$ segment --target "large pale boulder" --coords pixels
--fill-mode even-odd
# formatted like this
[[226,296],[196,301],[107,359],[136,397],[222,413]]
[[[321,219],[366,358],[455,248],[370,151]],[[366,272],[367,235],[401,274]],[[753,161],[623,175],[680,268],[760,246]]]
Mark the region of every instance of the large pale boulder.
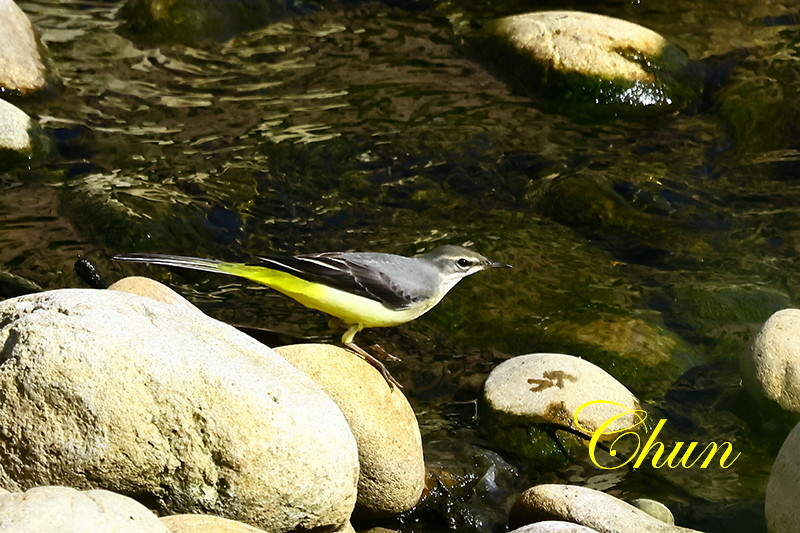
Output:
[[0,495],[0,533],[83,533],[92,532],[115,533],[170,533],[154,514],[141,504],[130,498],[104,490],[79,491],[72,488],[59,486],[45,486],[33,488],[25,492]]
[[61,484],[84,488],[98,487],[138,496],[162,512],[212,514],[253,524],[269,532],[337,528],[347,521],[355,503],[359,464],[355,440],[339,408],[311,380],[270,349],[229,326],[197,312],[118,291],[67,289],[19,297],[0,303],[0,387],[4,400],[0,406],[0,485],[16,491],[43,484]]
[[300,344],[275,348],[277,352],[298,368],[311,376],[342,410],[356,438],[359,452],[360,472],[357,511],[362,514],[400,513],[413,507],[419,500],[425,484],[425,469],[420,431],[414,411],[399,388],[391,388],[376,369],[353,352],[335,346],[319,344]]

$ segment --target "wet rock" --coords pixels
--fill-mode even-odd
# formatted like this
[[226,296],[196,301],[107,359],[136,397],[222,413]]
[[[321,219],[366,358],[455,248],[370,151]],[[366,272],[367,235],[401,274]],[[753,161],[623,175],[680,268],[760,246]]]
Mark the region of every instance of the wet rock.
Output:
[[4,90],[24,93],[42,89],[46,83],[46,68],[40,54],[36,35],[28,18],[13,0],[0,0],[0,92]]
[[655,518],[627,503],[612,496],[596,490],[577,486],[548,484],[533,487],[527,490],[516,500],[511,508],[509,522],[512,526],[550,520],[560,520],[577,523],[604,533],[691,533],[693,530],[667,524]]
[[244,521],[270,532],[338,527],[348,520],[355,502],[358,469],[356,445],[346,421],[337,406],[305,375],[268,348],[231,327],[193,311],[113,290],[67,289],[20,297],[0,303],[0,388],[7,392],[0,410],[0,485],[16,490],[54,482],[75,487],[100,487],[141,496],[164,514],[201,513]]
[[765,510],[768,532],[773,533],[792,533],[800,531],[800,515],[797,511],[797,497],[800,492],[800,424],[797,424],[785,440],[772,466],[766,490]]
[[614,114],[642,111],[673,112],[695,104],[700,98],[703,87],[703,74],[689,60],[685,53],[656,32],[630,22],[601,15],[574,11],[543,11],[510,16],[488,21],[477,34],[467,38],[471,48],[493,69],[524,91],[541,95],[559,109],[569,113]]
[[29,152],[32,148],[32,143],[28,131],[33,127],[33,123],[27,114],[10,103],[0,100],[0,148],[7,150],[12,150],[18,152]]
[[256,528],[240,522],[210,515],[182,514],[184,515],[174,515],[161,518],[161,522],[169,529],[170,533],[265,533],[264,530]]
[[418,503],[425,484],[425,468],[420,431],[415,414],[401,390],[391,389],[375,368],[351,351],[325,344],[300,344],[275,348],[277,352],[298,368],[309,375],[336,403],[344,414],[356,439],[361,467],[358,488],[357,515],[365,516],[406,511]]
[[[581,439],[574,436],[572,432],[584,435],[587,439],[610,418],[626,413],[609,425],[601,442],[616,439],[618,431],[637,425],[640,420],[633,411],[641,408],[636,397],[607,372],[587,361],[570,355],[549,353],[540,353],[515,357],[506,361],[492,371],[485,384],[481,407],[481,429],[496,445],[529,458],[561,457],[562,449],[554,445],[550,432],[553,425],[570,431],[560,440],[567,450],[578,452],[585,448]],[[598,401],[609,402],[595,405],[586,404]],[[575,414],[577,410],[579,426],[575,425]]]
[[597,533],[596,530],[578,524],[561,521],[544,521],[523,526],[510,532],[511,533]]
[[127,0],[120,12],[123,21],[123,28],[126,32],[145,42],[177,42],[189,44],[204,40],[223,40],[239,33],[260,27],[284,17],[288,11],[284,0],[204,0],[199,2],[192,0]]
[[639,509],[645,512],[651,516],[661,521],[671,525],[675,524],[674,516],[667,506],[657,501],[644,498],[640,498],[631,501],[630,504]]
[[180,306],[194,311],[201,312],[198,308],[179,294],[168,287],[156,281],[149,278],[136,276],[131,276],[119,280],[108,287],[108,289],[134,294],[140,296],[164,303]]
[[0,533],[74,533],[97,532],[135,533],[169,533],[169,531],[150,510],[131,498],[103,490],[78,491],[72,488],[59,486],[44,486],[31,489],[25,492],[13,493],[0,496]]
[[34,159],[40,159],[46,155],[49,145],[47,138],[39,124],[32,120],[26,113],[15,106],[3,100],[0,100],[0,170],[24,164]]
[[741,360],[741,371],[744,385],[753,396],[777,403],[782,409],[795,413],[800,413],[800,375],[795,371],[800,365],[800,309],[784,309],[773,314],[766,322],[753,341],[751,349],[744,351]]

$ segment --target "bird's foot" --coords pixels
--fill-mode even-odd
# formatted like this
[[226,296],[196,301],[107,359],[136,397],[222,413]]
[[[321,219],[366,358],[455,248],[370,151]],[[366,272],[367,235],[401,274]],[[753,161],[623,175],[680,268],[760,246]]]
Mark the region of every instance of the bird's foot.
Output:
[[390,373],[383,363],[372,355],[355,344],[351,342],[345,344],[345,346],[360,356],[377,369],[386,381],[391,390],[395,387],[403,390],[403,387]]
[[403,361],[401,358],[393,355],[388,352],[379,345],[375,344],[370,347],[373,351],[377,352],[383,358],[390,361],[397,362]]

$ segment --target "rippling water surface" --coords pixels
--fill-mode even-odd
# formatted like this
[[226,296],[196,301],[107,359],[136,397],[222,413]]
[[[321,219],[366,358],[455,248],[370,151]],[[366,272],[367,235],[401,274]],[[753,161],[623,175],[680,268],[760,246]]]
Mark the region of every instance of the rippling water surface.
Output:
[[[48,165],[0,174],[0,287],[5,297],[34,284],[46,289],[80,285],[71,268],[77,254],[90,257],[110,280],[137,272],[169,282],[212,315],[236,324],[270,330],[282,341],[334,337],[325,318],[265,289],[211,276],[111,263],[113,254],[140,250],[238,259],[261,253],[359,249],[411,254],[445,243],[469,243],[492,259],[514,264],[514,270],[487,272],[464,281],[431,314],[403,327],[365,332],[366,337],[405,359],[391,370],[404,384],[421,421],[429,466],[449,471],[455,480],[449,492],[393,525],[406,530],[502,530],[510,498],[533,482],[571,482],[615,490],[617,495],[658,498],[672,508],[680,524],[708,531],[763,531],[763,492],[771,462],[788,428],[756,412],[739,385],[738,358],[755,329],[774,311],[797,301],[800,279],[795,272],[800,246],[799,27],[791,3],[712,2],[496,3],[489,5],[336,3],[218,43],[149,46],[135,43],[118,32],[117,2],[41,1],[20,3],[40,30],[65,85],[57,97],[24,105],[57,139],[57,153]],[[453,24],[524,11],[567,7],[613,15],[652,27],[685,48],[693,59],[709,58],[721,80],[699,113],[635,122],[586,123],[543,112],[534,99],[516,94],[462,53]],[[671,420],[681,441],[731,441],[743,455],[734,468],[675,472],[596,472],[585,466],[545,472],[493,450],[475,431],[475,402],[484,376],[503,359],[539,351],[571,352],[602,366]]]

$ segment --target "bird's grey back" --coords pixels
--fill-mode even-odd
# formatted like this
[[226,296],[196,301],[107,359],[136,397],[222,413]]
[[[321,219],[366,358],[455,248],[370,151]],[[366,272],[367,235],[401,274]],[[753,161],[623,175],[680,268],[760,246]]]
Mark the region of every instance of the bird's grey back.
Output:
[[349,252],[342,254],[348,261],[360,264],[380,273],[382,281],[388,285],[410,305],[420,301],[426,300],[435,294],[439,284],[439,274],[437,269],[431,264],[412,258],[391,254],[375,252]]

